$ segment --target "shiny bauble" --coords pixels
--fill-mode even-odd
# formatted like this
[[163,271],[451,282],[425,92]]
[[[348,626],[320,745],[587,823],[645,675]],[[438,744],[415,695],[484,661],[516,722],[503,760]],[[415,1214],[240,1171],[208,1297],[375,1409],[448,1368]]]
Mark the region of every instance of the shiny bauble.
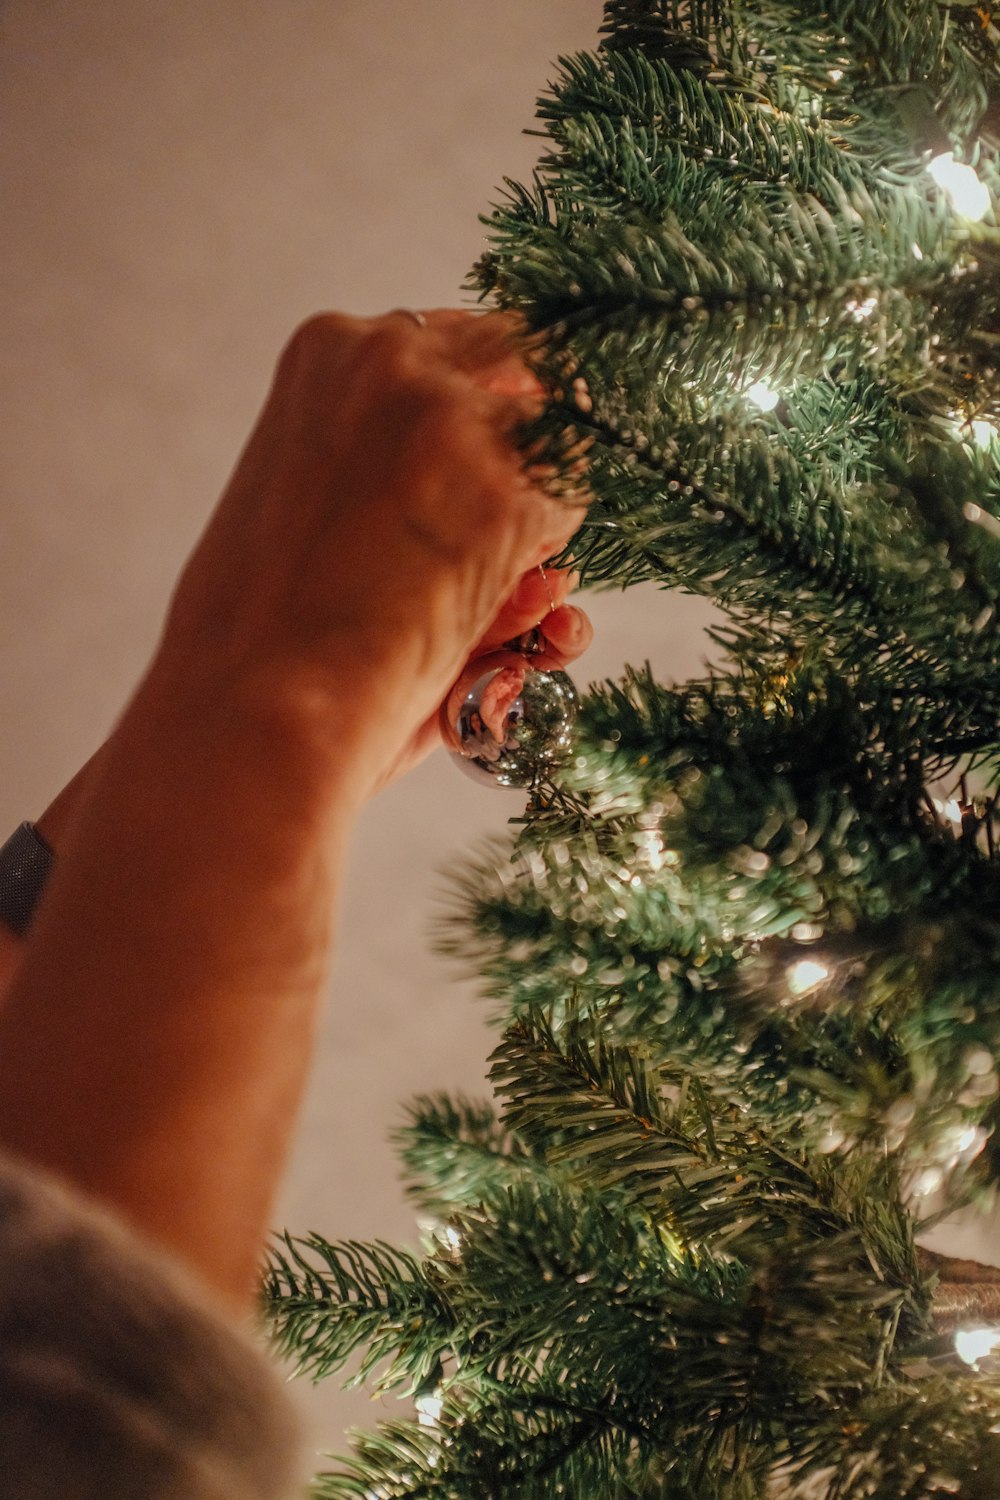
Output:
[[529,788],[548,778],[569,756],[573,747],[573,730],[579,701],[571,677],[543,654],[528,655],[504,650],[481,658],[467,670],[444,706],[442,725],[444,738],[461,768],[476,780],[501,788]]

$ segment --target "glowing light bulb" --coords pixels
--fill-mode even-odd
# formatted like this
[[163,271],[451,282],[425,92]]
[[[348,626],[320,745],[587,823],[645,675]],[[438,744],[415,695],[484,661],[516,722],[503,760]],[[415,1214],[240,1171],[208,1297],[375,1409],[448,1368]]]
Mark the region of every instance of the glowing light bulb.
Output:
[[416,1396],[414,1403],[418,1418],[419,1425],[426,1427],[436,1427],[439,1422],[442,1406],[441,1396],[434,1394]]
[[[646,830],[637,839],[637,843],[640,853],[644,855],[650,869],[655,872],[660,870],[665,862],[667,852],[664,847],[660,834],[655,830]],[[637,878],[633,877],[634,884]]]
[[842,69],[835,67],[829,70],[828,77],[834,82],[840,82],[844,75]]
[[970,221],[980,221],[990,209],[991,201],[989,190],[979,179],[974,169],[967,164],[956,162],[952,151],[948,151],[935,156],[928,164],[926,170],[944,191],[955,211]]
[[970,1329],[960,1329],[956,1331],[954,1340],[956,1351],[961,1359],[968,1365],[976,1365],[978,1361],[989,1356],[1000,1342],[1000,1329],[993,1327],[981,1327]]
[[824,964],[813,959],[800,959],[788,967],[786,978],[789,990],[795,996],[803,995],[828,979],[830,971]]
[[937,1192],[944,1179],[944,1172],[942,1168],[937,1166],[932,1166],[924,1169],[918,1174],[913,1184],[913,1192],[919,1198],[928,1197]]
[[859,322],[869,318],[877,306],[877,299],[871,296],[861,300],[852,300],[847,303],[847,309],[851,314],[855,321]]
[[776,407],[780,399],[780,395],[763,381],[756,381],[744,391],[745,397],[761,411],[768,412]]
[[943,809],[943,815],[947,820],[956,825],[960,826],[962,822],[962,814],[961,807],[957,799],[952,798],[945,802]]
[[968,425],[974,445],[981,449],[989,448],[997,434],[997,430],[988,420],[972,420]]

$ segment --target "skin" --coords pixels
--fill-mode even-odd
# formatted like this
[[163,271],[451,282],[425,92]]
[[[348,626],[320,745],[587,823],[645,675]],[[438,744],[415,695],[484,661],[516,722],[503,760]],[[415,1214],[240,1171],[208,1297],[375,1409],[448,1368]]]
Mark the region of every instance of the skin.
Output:
[[500,316],[437,312],[421,327],[403,314],[368,320],[325,314],[302,325],[284,349],[262,412],[206,531],[179,580],[156,654],[112,736],[38,822],[59,858],[26,943],[4,932],[0,952],[0,1145],[114,1209],[139,1234],[181,1260],[237,1316],[252,1307],[262,1249],[304,1085],[329,965],[336,894],[354,821],[366,798],[438,744],[440,706],[471,660],[543,620],[549,655],[566,664],[590,642],[587,617],[563,602],[571,579],[537,567],[566,544],[584,509],[548,497],[523,467],[508,434],[539,407],[541,391]]

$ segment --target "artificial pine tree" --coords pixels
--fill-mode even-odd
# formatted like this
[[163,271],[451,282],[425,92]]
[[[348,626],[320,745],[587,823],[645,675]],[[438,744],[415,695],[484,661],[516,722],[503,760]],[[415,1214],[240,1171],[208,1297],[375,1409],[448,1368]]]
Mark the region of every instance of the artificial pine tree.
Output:
[[1000,751],[1000,232],[948,178],[949,152],[1000,192],[1000,39],[988,6],[933,0],[717,0],[612,0],[597,53],[566,58],[538,110],[546,150],[532,186],[513,186],[494,214],[475,285],[543,334],[552,401],[539,430],[558,462],[588,436],[594,506],[571,548],[585,585],[624,587],[647,580],[709,595],[726,613],[723,665],[708,679],[675,688],[638,669],[586,699],[575,754],[555,783],[537,786],[512,849],[467,873],[451,945],[477,957],[506,1025],[491,1065],[495,1105],[436,1097],[416,1103],[401,1143],[415,1198],[442,1226],[426,1254],[289,1237],[274,1256],[265,1288],[280,1342],[317,1378],[363,1349],[362,1371],[417,1395],[424,1422],[387,1424],[317,1484],[319,1496],[712,1500],[1000,1495],[1000,1374],[988,1355],[1000,1301],[985,1269],[942,1265],[914,1246],[931,1213],[984,1199],[1000,1171],[993,1135],[1000,1047],[1000,871],[993,834]]

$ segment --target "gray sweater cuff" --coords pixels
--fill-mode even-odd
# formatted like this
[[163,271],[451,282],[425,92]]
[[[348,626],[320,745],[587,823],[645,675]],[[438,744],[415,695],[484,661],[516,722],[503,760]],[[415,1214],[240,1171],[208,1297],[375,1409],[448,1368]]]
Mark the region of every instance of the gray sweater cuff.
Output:
[[230,1326],[200,1287],[171,1260],[140,1243],[117,1219],[33,1170],[0,1157],[0,1500],[110,1500],[110,1496],[152,1500],[287,1500],[301,1493],[302,1476],[297,1423],[283,1387],[251,1338]]

